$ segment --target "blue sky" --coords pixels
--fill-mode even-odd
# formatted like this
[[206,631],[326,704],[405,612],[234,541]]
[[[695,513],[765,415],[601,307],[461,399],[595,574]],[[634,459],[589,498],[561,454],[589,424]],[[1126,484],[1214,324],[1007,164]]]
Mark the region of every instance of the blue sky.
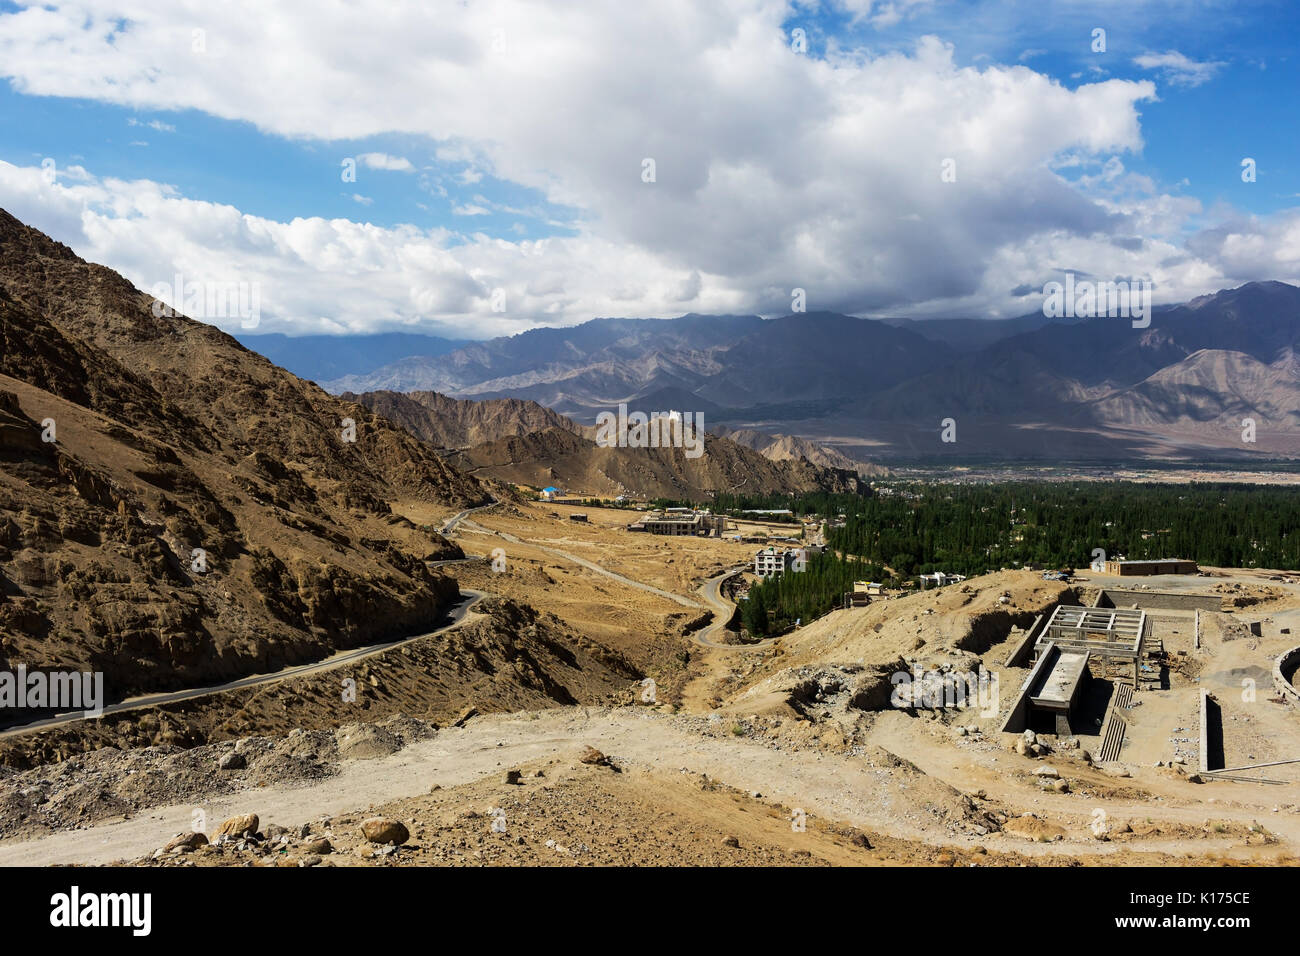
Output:
[[[368,137],[365,141],[341,140],[326,143],[268,135],[249,123],[216,118],[197,111],[145,111],[79,98],[55,98],[24,95],[7,86],[0,88],[0,159],[21,166],[50,156],[86,167],[102,177],[145,178],[173,185],[186,196],[234,205],[251,214],[284,220],[305,216],[356,218],[385,225],[404,223],[486,233],[512,238],[570,234],[574,210],[554,207],[538,191],[488,177],[469,183],[462,178],[467,164],[437,159],[437,141],[409,135]],[[344,160],[375,153],[408,158],[415,168],[414,174],[371,168],[358,161],[356,181],[342,181]],[[507,209],[525,210],[527,215],[511,214]]]
[[[212,277],[236,273],[267,285],[267,331],[417,330],[474,337],[613,314],[670,315],[693,311],[781,313],[793,286],[813,288],[817,305],[863,314],[1011,314],[1022,305],[1006,290],[1037,284],[1060,268],[1150,275],[1172,300],[1252,278],[1297,279],[1299,18],[1287,3],[999,3],[910,0],[793,4],[730,0],[707,12],[669,0],[636,13],[501,3],[433,5],[429,12],[324,12],[314,18],[259,4],[218,16],[202,4],[135,2],[128,18],[111,3],[18,5],[1,2],[0,203],[143,285],[178,270]],[[891,181],[951,156],[957,157],[957,187]],[[49,156],[61,173],[53,185],[27,176]],[[160,238],[130,245],[129,233],[152,223]],[[664,172],[652,183],[639,176],[647,154]],[[1257,182],[1241,181],[1242,158],[1255,159]],[[946,252],[946,266],[920,263],[926,249]],[[794,30],[806,33],[807,53],[790,51]],[[507,290],[508,310],[489,308],[495,290]],[[1105,52],[1093,51],[1095,27],[1105,30]],[[356,182],[340,177],[347,160],[356,160]],[[203,24],[202,50],[192,50],[194,24]]]

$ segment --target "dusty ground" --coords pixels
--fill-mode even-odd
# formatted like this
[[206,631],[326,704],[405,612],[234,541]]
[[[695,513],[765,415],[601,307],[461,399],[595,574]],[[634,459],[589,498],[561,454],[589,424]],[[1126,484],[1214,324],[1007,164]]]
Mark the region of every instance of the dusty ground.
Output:
[[[310,836],[326,835],[341,853],[330,861],[395,862],[787,863],[1061,863],[1068,859],[1117,865],[1133,863],[1282,861],[1300,822],[1294,813],[1258,823],[1250,811],[1227,806],[1210,811],[1178,805],[1153,813],[1140,790],[1124,789],[1111,802],[1111,839],[1093,836],[1090,803],[1055,793],[1030,811],[1006,806],[1000,792],[961,793],[925,769],[878,747],[836,753],[802,743],[799,727],[751,721],[740,734],[730,721],[669,716],[642,708],[560,710],[474,718],[465,726],[430,733],[406,726],[406,745],[393,752],[385,737],[341,759],[324,738],[298,734],[279,742],[251,741],[243,747],[264,757],[277,747],[318,756],[336,771],[315,782],[283,781],[255,786],[258,770],[233,771],[249,788],[143,812],[125,821],[0,846],[0,864],[147,860],[176,834],[190,829],[199,810],[210,834],[226,817],[256,812],[264,835],[273,824]],[[394,817],[407,825],[417,848],[365,860],[356,855],[358,821],[375,814]],[[249,845],[202,853],[194,859],[240,863],[264,856]],[[587,743],[605,753],[620,772],[579,762]],[[286,843],[287,856],[305,856],[303,837]],[[506,834],[491,831],[495,808],[504,812]],[[504,773],[521,770],[521,784],[505,784]],[[862,832],[874,853],[853,840]],[[741,852],[722,843],[735,836]],[[545,845],[551,839],[569,853]]]
[[[643,701],[635,676],[610,679],[612,706],[578,707],[556,698],[510,701],[511,673],[481,685],[503,694],[493,712],[453,728],[448,712],[418,711],[364,755],[345,752],[331,724],[287,738],[292,711],[267,728],[246,730],[249,740],[184,749],[94,753],[79,771],[39,768],[0,779],[0,863],[148,861],[202,809],[209,833],[225,817],[255,811],[275,838],[159,858],[178,865],[629,864],[1092,864],[1292,864],[1300,846],[1300,775],[1277,767],[1278,785],[1195,781],[1196,703],[1203,685],[1223,700],[1228,761],[1300,757],[1300,715],[1274,702],[1264,674],[1278,651],[1297,642],[1280,630],[1300,623],[1300,585],[1287,576],[1258,571],[1150,582],[1161,589],[1220,590],[1228,610],[1203,616],[1202,647],[1193,647],[1189,616],[1160,611],[1153,622],[1173,661],[1167,688],[1139,693],[1122,759],[1099,767],[1091,761],[1097,737],[1042,738],[1043,756],[1019,756],[1000,732],[999,709],[909,710],[890,705],[891,673],[914,668],[986,669],[999,675],[999,707],[1011,701],[1028,670],[1004,666],[1017,631],[1054,606],[1115,582],[1098,579],[1068,587],[1029,572],[1005,572],[829,615],[761,648],[710,648],[692,641],[693,623],[709,618],[700,582],[744,558],[752,548],[713,539],[652,538],[620,530],[630,513],[587,509],[590,525],[569,522],[564,508],[507,505],[472,515],[456,538],[471,555],[505,549],[508,570],[495,573],[485,561],[447,567],[464,581],[564,619],[566,626],[661,684],[657,701]],[[363,846],[357,823],[370,814],[392,815],[412,831],[407,845],[391,852]],[[434,661],[392,660],[391,721]],[[218,760],[236,746],[250,749],[247,768],[217,770]],[[607,754],[622,772],[579,762],[586,744]],[[309,840],[325,834],[335,852],[312,853]],[[1242,638],[1240,625],[1261,621],[1263,637]],[[1243,679],[1257,679],[1254,701],[1240,700]],[[121,791],[136,801],[125,807],[103,795]],[[504,813],[505,833],[493,831],[494,809]],[[806,815],[806,830],[791,828],[796,809]],[[521,770],[521,784],[503,783],[507,770]]]

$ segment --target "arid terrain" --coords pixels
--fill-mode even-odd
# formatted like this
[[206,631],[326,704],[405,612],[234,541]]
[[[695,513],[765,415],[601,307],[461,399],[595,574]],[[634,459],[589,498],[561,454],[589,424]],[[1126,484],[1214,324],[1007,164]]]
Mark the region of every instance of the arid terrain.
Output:
[[[1222,595],[1222,611],[1204,614],[1199,650],[1184,615],[1161,611],[1153,627],[1172,659],[1165,688],[1138,692],[1120,759],[1099,761],[1097,734],[1039,735],[1040,754],[1017,753],[1018,735],[998,733],[1004,714],[971,709],[913,710],[890,706],[891,674],[916,667],[966,670],[982,665],[998,675],[1003,706],[1029,671],[1004,662],[1035,616],[1124,582],[1087,574],[1066,585],[1027,571],[1004,572],[831,614],[787,636],[752,647],[698,642],[717,609],[703,584],[744,562],[751,547],[717,539],[663,538],[625,531],[628,511],[584,509],[588,522],[569,521],[574,507],[505,502],[462,517],[451,536],[471,559],[442,567],[465,587],[501,596],[476,606],[461,625],[331,671],[138,713],[0,739],[0,862],[172,865],[589,865],[594,864],[823,865],[1290,864],[1300,855],[1300,763],[1257,772],[1278,783],[1235,782],[1198,773],[1194,742],[1200,686],[1223,700],[1226,766],[1300,758],[1300,714],[1276,700],[1266,675],[1300,623],[1300,583],[1283,573],[1211,571],[1210,576],[1141,579],[1150,588]],[[448,508],[393,501],[393,512],[436,525],[454,515]],[[371,840],[360,825],[373,818],[402,824],[404,839]],[[256,834],[217,837],[218,823],[256,813]],[[349,676],[357,681],[357,702],[339,703],[338,688]],[[196,822],[213,843],[190,838],[162,851]],[[1241,701],[1241,677],[1257,677],[1258,694]],[[372,836],[397,833],[370,822]]]
[[[0,732],[0,863],[178,865],[674,864],[797,865],[1278,864],[1300,856],[1300,715],[1293,687],[1273,670],[1300,641],[1300,574],[1222,569],[1144,579],[1002,570],[928,590],[898,588],[757,641],[738,625],[759,542],[818,539],[818,525],[728,518],[713,538],[630,530],[651,497],[863,491],[869,472],[816,447],[765,434],[708,435],[698,460],[678,448],[597,447],[584,428],[531,401],[380,393],[341,400],[275,366],[212,327],[172,314],[117,275],[0,213],[0,671],[61,668],[104,673],[108,707],[96,717],[68,707],[7,714]],[[1099,667],[1067,729],[1006,729],[1013,705],[1034,682],[1026,640],[1058,605],[1107,606],[1149,609],[1139,686],[1130,703]],[[927,674],[993,677],[989,694],[937,704],[898,697],[898,686]],[[564,500],[539,500],[536,488],[564,483]],[[603,494],[608,508],[575,498]]]

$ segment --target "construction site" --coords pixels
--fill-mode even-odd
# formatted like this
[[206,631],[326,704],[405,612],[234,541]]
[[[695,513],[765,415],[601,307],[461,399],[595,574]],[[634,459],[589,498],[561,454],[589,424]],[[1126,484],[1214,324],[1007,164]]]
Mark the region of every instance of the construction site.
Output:
[[[1060,604],[1034,621],[1006,664],[1030,669],[1009,709],[1002,733],[1046,733],[1076,739],[1093,751],[1099,764],[1148,757],[1167,751],[1167,760],[1155,759],[1156,764],[1193,768],[1199,781],[1220,780],[1264,784],[1285,784],[1257,773],[1265,770],[1291,777],[1283,768],[1300,768],[1300,724],[1293,678],[1300,661],[1300,647],[1285,648],[1292,628],[1241,613],[1255,602],[1225,600],[1220,593],[1189,588],[1176,591],[1134,590],[1106,587],[1095,590],[1091,606]],[[1257,726],[1279,747],[1291,746],[1291,756],[1256,760],[1261,741]]]

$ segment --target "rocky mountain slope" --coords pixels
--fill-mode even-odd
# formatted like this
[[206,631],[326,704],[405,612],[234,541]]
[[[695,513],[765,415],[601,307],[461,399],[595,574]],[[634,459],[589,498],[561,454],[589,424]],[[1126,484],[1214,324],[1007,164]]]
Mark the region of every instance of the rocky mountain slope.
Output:
[[459,449],[555,427],[581,435],[585,431],[570,419],[534,402],[515,399],[459,400],[431,391],[396,392],[378,391],[360,394],[342,393],[341,400],[358,402],[436,448]]
[[879,465],[855,461],[831,446],[786,434],[770,434],[750,429],[733,429],[717,425],[710,432],[755,450],[772,461],[796,461],[802,458],[821,467],[855,471],[864,477],[888,474],[889,470]]
[[351,374],[365,374],[408,357],[415,356],[427,358],[442,355],[472,343],[416,333],[389,332],[371,334],[290,336],[278,333],[240,334],[235,336],[243,345],[303,379],[320,382]]
[[1099,420],[1122,425],[1145,425],[1204,423],[1218,425],[1227,430],[1240,428],[1243,418],[1256,416],[1258,425],[1300,430],[1300,360],[1289,350],[1271,365],[1238,351],[1202,349],[1180,362],[1163,368],[1132,387],[1118,390],[1091,403],[1090,410]]
[[457,591],[453,582],[428,569],[424,560],[460,554],[446,539],[391,513],[390,500],[416,498],[455,510],[488,500],[482,484],[450,467],[425,445],[358,404],[341,401],[281,370],[211,326],[156,312],[154,301],[114,272],[79,259],[71,250],[0,212],[0,666],[103,671],[109,700],[144,691],[194,686],[325,656],[331,651],[426,629]]
[[821,467],[806,460],[772,461],[752,449],[715,435],[703,435],[703,454],[689,459],[682,448],[629,448],[605,447],[565,429],[552,428],[522,436],[505,438],[456,453],[450,461],[469,474],[540,487],[555,485],[571,493],[608,496],[626,493],[638,497],[664,497],[704,501],[715,491],[739,491],[745,493],[773,493],[859,490],[864,484],[854,471]]

